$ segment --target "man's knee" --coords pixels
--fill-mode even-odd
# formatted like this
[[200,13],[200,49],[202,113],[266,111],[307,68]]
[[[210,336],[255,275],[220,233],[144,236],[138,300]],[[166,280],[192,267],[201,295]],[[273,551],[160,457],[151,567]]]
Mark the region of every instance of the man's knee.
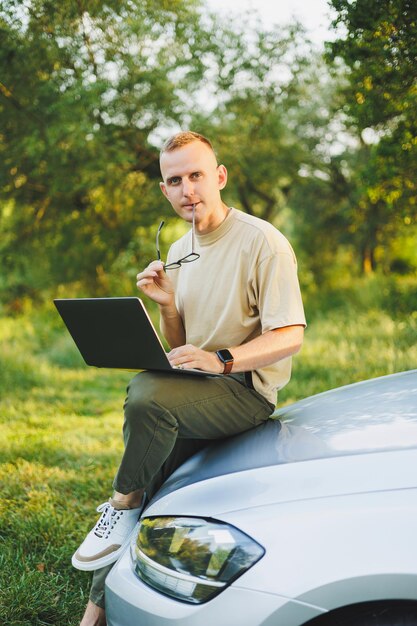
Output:
[[143,423],[148,420],[163,419],[169,421],[171,426],[176,426],[176,421],[170,413],[169,408],[169,394],[165,382],[167,377],[158,373],[148,372],[141,372],[133,378],[129,384],[127,396],[124,408],[125,410],[125,422],[136,423],[138,419]]
[[126,404],[132,406],[136,405],[140,407],[146,407],[163,399],[164,395],[164,384],[162,378],[164,377],[157,373],[149,372],[141,372],[134,377],[130,382],[127,389],[127,393]]

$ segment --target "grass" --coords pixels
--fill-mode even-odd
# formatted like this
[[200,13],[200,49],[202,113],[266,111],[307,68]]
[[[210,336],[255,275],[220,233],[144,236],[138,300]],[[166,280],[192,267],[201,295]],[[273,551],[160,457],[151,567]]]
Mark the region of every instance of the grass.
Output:
[[1,487],[0,520],[0,623],[8,626],[77,625],[87,600],[90,575],[72,570],[70,557],[94,519],[94,505],[107,498],[115,467],[122,451],[120,406],[123,401],[124,389],[131,375],[126,372],[116,372],[85,367],[65,332],[56,323],[54,312],[0,320],[0,340],[2,347],[0,358],[0,483]]
[[[0,317],[0,478],[1,490],[0,513],[0,623],[9,626],[74,626],[78,624],[88,597],[90,574],[74,571],[70,564],[70,557],[94,519],[94,506],[106,498],[122,449],[121,427],[122,421],[121,407],[130,373],[86,368],[52,308],[28,311],[19,317]],[[309,324],[302,352],[295,358],[292,381],[279,395],[279,405],[343,384],[413,368],[417,362],[417,301],[414,282],[409,288],[369,282],[359,290],[348,289],[309,295],[305,303]]]
[[333,312],[320,319],[315,319],[307,329],[302,352],[294,359],[293,374],[290,383],[279,395],[279,404],[286,404],[300,398],[342,385],[374,377],[381,376],[417,367],[417,313],[396,320],[382,311],[370,310],[348,316],[339,311]]

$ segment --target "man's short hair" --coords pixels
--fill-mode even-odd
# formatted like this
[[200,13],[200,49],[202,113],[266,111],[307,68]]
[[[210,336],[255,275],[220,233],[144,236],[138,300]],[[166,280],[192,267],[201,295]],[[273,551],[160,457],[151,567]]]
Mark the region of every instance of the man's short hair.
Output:
[[199,133],[187,130],[188,131],[182,131],[170,137],[164,144],[160,152],[160,156],[166,152],[171,152],[184,146],[194,141],[199,141],[205,144],[215,153],[214,149],[209,139]]

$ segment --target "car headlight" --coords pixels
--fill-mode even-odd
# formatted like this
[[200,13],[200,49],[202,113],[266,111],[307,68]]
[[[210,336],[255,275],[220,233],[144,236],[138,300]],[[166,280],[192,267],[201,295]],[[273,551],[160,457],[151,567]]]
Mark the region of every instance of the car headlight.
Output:
[[131,552],[136,575],[144,582],[164,594],[189,603],[198,604],[208,601],[224,589],[257,562],[264,554],[264,549],[256,542],[244,533],[229,525],[218,521],[192,517],[148,517],[141,520],[138,531],[131,544]]

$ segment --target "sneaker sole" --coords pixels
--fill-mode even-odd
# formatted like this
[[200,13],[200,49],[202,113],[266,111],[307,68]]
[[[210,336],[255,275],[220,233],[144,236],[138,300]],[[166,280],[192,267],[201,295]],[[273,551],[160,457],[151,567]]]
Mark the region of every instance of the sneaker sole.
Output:
[[132,538],[136,530],[136,526],[135,526],[125,541],[118,550],[99,559],[88,561],[81,561],[76,558],[76,552],[72,557],[71,562],[73,567],[81,571],[94,571],[115,563],[129,545]]

